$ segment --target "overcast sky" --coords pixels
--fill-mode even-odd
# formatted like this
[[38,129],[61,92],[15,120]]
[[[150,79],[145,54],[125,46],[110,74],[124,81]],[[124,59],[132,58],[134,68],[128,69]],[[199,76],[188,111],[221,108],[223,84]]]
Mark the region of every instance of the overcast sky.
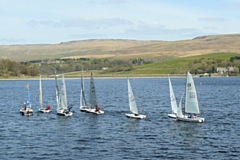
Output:
[[123,39],[146,40],[160,40],[169,41],[189,39],[199,36],[217,34],[228,34],[239,33],[240,27],[240,0],[0,0],[0,45],[13,44],[44,44],[49,43],[53,44],[75,40],[98,39]]

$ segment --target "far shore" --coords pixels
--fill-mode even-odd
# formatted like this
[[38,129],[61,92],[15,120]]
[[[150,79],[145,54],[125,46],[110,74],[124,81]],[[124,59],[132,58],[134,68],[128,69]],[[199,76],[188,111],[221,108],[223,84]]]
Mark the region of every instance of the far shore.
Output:
[[[131,75],[113,76],[99,76],[97,75],[93,77],[96,79],[124,79],[128,77],[131,78],[169,78],[167,77],[174,78],[185,78],[185,75],[152,75],[144,75],[136,76],[138,75],[131,76]],[[39,80],[39,76],[35,76],[37,77],[17,77],[1,78],[0,76],[0,81],[6,81],[23,80]],[[52,76],[41,76],[42,80],[53,80],[56,79]],[[66,76],[65,74],[65,79],[81,79],[81,77],[73,76]],[[214,75],[210,77],[212,78],[219,77],[228,77],[228,76],[222,75]],[[210,76],[201,77],[198,75],[193,75],[194,78],[205,78]],[[85,76],[84,79],[89,79],[89,76]],[[240,77],[238,76],[229,76],[230,77]],[[58,79],[61,79],[61,76],[58,76]]]

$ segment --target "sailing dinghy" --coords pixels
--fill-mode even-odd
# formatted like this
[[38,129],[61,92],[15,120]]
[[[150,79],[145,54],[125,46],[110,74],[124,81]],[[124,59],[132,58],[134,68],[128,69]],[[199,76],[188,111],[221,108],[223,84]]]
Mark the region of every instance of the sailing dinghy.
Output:
[[178,107],[176,101],[175,95],[173,90],[170,78],[168,78],[169,82],[170,97],[171,105],[172,113],[167,115],[169,116],[168,117],[172,118],[176,118],[177,110],[178,112]]
[[195,85],[192,76],[188,71],[187,73],[186,83],[185,94],[185,114],[187,113],[187,115],[186,115],[182,114],[182,110],[181,105],[179,105],[177,113],[177,115],[176,119],[179,121],[192,122],[196,122],[200,123],[204,122],[205,119],[200,117],[197,117],[196,114],[200,114],[200,112],[199,108],[197,95]]
[[23,106],[20,110],[20,113],[23,115],[27,116],[31,116],[33,113],[33,109],[31,108],[30,93],[29,88],[29,84],[26,85],[27,91],[27,102],[25,102],[24,101]]
[[80,105],[81,105],[80,108],[81,111],[95,114],[104,114],[104,111],[100,110],[100,106],[97,104],[97,100],[95,86],[94,80],[92,72],[91,71],[90,82],[90,86],[89,99],[89,103],[91,104],[87,105],[86,102],[84,94],[84,82],[82,77],[82,81],[81,88]]
[[91,109],[90,105],[87,105],[86,98],[85,98],[84,83],[84,78],[83,71],[82,69],[81,76],[81,84],[80,99],[80,111],[84,111],[83,112],[87,110]]
[[131,86],[129,78],[127,78],[128,90],[128,91],[129,107],[131,112],[133,113],[129,114],[130,113],[126,114],[127,117],[132,118],[142,119],[146,118],[146,115],[141,115],[139,112],[139,110],[136,104],[136,103],[133,92]]
[[56,86],[56,90],[57,106],[57,115],[64,116],[72,116],[73,114],[70,110],[67,105],[68,104],[67,101],[66,87],[65,82],[64,74],[62,74],[62,84],[60,92],[59,93],[57,82],[56,73],[55,76]]
[[49,113],[50,111],[50,105],[46,105],[48,106],[45,108],[43,108],[42,97],[42,85],[41,76],[40,74],[39,83],[39,101],[40,107],[38,111],[42,113]]

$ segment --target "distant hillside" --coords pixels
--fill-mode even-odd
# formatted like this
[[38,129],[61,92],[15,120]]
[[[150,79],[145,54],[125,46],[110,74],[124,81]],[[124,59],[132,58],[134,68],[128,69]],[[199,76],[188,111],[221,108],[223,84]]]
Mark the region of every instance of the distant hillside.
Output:
[[45,59],[64,58],[112,58],[125,59],[134,58],[155,59],[159,59],[171,57],[182,57],[212,53],[227,52],[240,53],[240,34],[231,34],[227,35],[217,35],[205,36],[197,37],[191,40],[171,41],[150,41],[128,40],[113,40],[109,39],[103,40],[85,40],[79,41],[63,42],[59,44],[49,44],[27,45],[0,45],[0,58],[7,58],[11,60],[18,61],[24,61]]

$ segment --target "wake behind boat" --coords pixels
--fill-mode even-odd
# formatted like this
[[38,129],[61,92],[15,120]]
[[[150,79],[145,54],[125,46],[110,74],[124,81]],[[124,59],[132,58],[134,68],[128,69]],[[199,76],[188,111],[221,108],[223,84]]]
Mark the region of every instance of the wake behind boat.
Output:
[[104,111],[101,110],[99,105],[97,103],[97,98],[96,93],[94,80],[92,72],[91,71],[90,82],[90,86],[89,99],[89,103],[91,104],[87,105],[84,92],[84,83],[83,76],[83,72],[82,70],[81,82],[81,86],[80,103],[80,111],[96,114],[104,114]]
[[130,118],[143,119],[147,117],[145,115],[141,115],[138,108],[136,104],[135,98],[133,93],[129,79],[128,77],[127,79],[128,89],[128,93],[129,105],[130,111],[133,113],[129,113],[125,115]]
[[187,113],[187,115],[182,114],[182,109],[180,104],[178,107],[178,108],[176,120],[180,121],[191,122],[195,122],[200,123],[204,122],[205,119],[200,117],[197,117],[196,114],[200,114],[199,106],[198,103],[198,99],[197,97],[195,85],[191,74],[188,72],[187,71],[187,76],[185,92],[185,113]]
[[57,82],[56,74],[55,73],[56,89],[57,109],[57,115],[64,116],[72,116],[73,114],[70,110],[70,108],[68,108],[67,103],[68,105],[67,100],[66,88],[64,74],[62,74],[62,84],[60,92],[59,93]]
[[40,74],[39,83],[39,101],[40,107],[38,111],[42,113],[49,113],[50,111],[50,105],[47,105],[46,108],[43,108],[42,95],[42,85],[41,76]]

